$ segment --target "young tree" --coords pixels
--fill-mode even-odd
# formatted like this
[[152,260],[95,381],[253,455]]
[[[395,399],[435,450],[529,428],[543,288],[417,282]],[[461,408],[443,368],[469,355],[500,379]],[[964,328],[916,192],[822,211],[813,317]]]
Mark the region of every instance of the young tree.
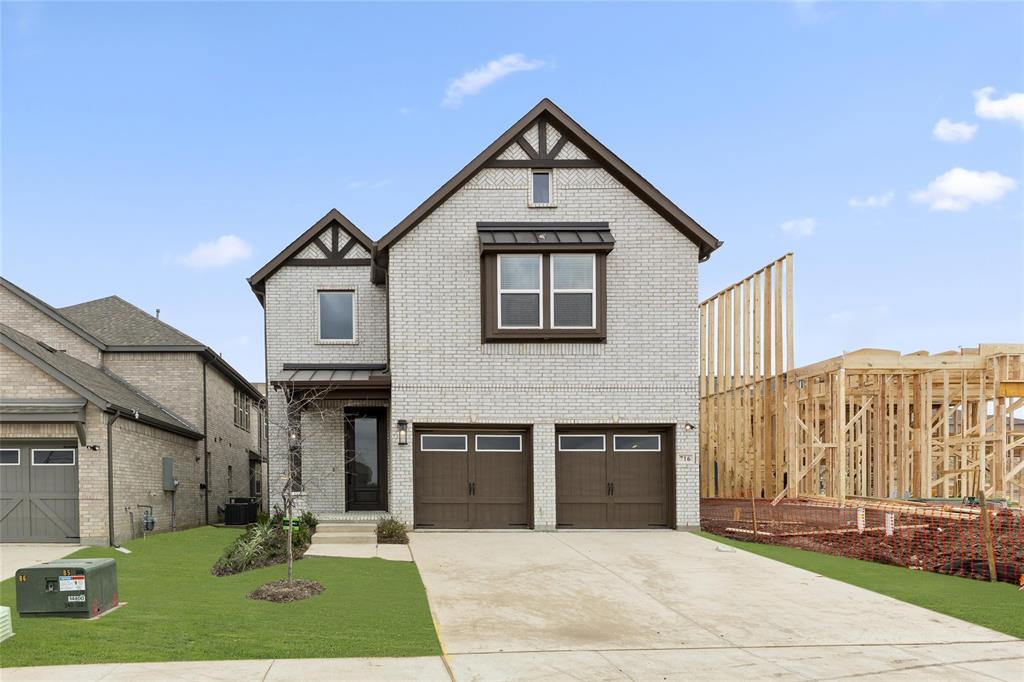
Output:
[[267,422],[272,433],[277,433],[277,438],[269,437],[268,448],[272,462],[275,457],[285,462],[284,470],[280,472],[280,495],[287,524],[286,535],[287,581],[289,587],[293,585],[294,571],[294,557],[293,546],[294,528],[292,520],[296,509],[296,494],[316,482],[303,476],[302,461],[303,446],[311,435],[302,428],[303,421],[318,420],[322,423],[341,413],[339,409],[326,406],[328,387],[301,388],[284,386],[273,389],[282,392],[284,399],[284,414],[271,414],[268,396]]

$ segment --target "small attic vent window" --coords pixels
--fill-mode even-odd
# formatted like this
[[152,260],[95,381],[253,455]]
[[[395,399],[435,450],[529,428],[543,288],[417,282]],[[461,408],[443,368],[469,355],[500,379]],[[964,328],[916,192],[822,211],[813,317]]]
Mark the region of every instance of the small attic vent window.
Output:
[[531,186],[530,205],[537,206],[548,206],[553,204],[551,186],[552,171],[549,169],[531,171]]

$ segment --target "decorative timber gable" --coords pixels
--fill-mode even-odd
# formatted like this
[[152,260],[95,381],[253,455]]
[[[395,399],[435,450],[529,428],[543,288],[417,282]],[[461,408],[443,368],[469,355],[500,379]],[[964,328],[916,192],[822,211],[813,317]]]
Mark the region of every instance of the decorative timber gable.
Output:
[[536,122],[521,134],[516,136],[492,159],[483,164],[483,168],[600,168],[600,163],[589,158],[581,149],[571,142],[566,132],[550,117],[542,115]]
[[258,271],[248,280],[258,297],[262,297],[265,280],[282,266],[370,266],[373,241],[336,209],[332,209],[327,214],[313,225]]

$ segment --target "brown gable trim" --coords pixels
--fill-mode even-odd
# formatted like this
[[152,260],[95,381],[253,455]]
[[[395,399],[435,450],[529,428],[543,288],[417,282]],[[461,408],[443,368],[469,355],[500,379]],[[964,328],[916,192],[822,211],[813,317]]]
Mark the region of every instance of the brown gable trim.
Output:
[[[498,164],[493,158],[518,139],[536,119],[540,118],[545,124],[553,122],[559,131],[589,156],[600,163],[611,174],[680,231],[698,245],[702,261],[723,243],[713,236],[583,128],[546,97],[507,130],[382,238],[377,243],[382,252],[394,244],[453,194],[487,163]],[[546,164],[551,165],[555,160],[547,160]],[[502,165],[513,162],[501,161]]]
[[[270,261],[248,279],[249,284],[258,297],[262,297],[262,289],[264,281],[292,257],[313,240],[328,257],[333,257],[332,249],[328,249],[318,237],[323,230],[332,225],[339,226],[368,251],[372,251],[374,242],[339,211],[333,207],[328,213],[315,223]],[[337,242],[337,232],[332,230],[332,248]],[[348,245],[346,249],[351,250],[353,245]],[[367,262],[357,263],[366,266]],[[324,263],[335,265],[342,263]]]

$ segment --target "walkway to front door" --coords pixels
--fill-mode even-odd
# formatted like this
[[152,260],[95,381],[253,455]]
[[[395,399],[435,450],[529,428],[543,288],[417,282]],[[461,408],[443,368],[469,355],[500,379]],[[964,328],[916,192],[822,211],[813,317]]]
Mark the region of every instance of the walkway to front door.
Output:
[[421,573],[442,643],[455,679],[722,679],[829,679],[876,675],[879,680],[901,669],[912,678],[1017,680],[1024,661],[1024,641],[743,551],[718,552],[715,543],[687,532],[651,531],[467,532],[413,532],[412,553]]

